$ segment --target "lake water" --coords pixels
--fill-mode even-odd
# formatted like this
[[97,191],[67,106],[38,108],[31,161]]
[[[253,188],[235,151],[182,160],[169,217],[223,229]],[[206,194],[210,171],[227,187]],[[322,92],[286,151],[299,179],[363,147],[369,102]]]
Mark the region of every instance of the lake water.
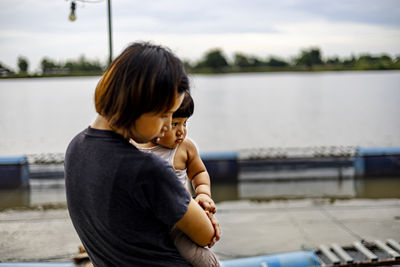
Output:
[[[196,104],[195,113],[189,124],[189,134],[197,143],[202,151],[223,151],[253,148],[327,146],[400,146],[400,71],[374,72],[277,73],[256,74],[192,75],[193,96]],[[339,199],[400,199],[400,177],[359,179],[351,176],[340,179],[269,181],[238,181],[227,184],[212,183],[213,200],[217,203],[224,236],[215,248],[218,256],[235,255],[249,256],[270,253],[280,245],[275,241],[280,239],[284,251],[289,250],[287,244],[311,242],[310,236],[326,238],[335,223],[347,229],[351,219],[345,219],[346,225],[333,216],[334,221],[325,223],[327,227],[321,227],[321,220],[327,212],[327,206],[322,207],[323,214],[315,214],[322,202],[334,203]],[[0,155],[64,152],[72,137],[90,124],[96,115],[93,105],[93,92],[99,77],[57,78],[0,80]],[[74,232],[67,214],[64,179],[31,179],[29,189],[0,190],[0,222],[3,229],[0,239],[6,240],[0,260],[9,259],[22,261],[69,260],[75,253],[80,242]],[[318,204],[310,208],[311,217],[306,220],[316,232],[304,239],[306,227],[299,227],[296,214],[304,214],[305,210],[275,208],[283,203],[308,197]],[[374,217],[368,221],[359,212],[360,206],[339,212],[357,217],[356,223],[362,222],[364,231],[366,225],[378,226],[368,229],[366,236],[385,230],[393,239],[398,231],[392,227],[394,218],[386,222]],[[252,200],[250,212],[240,207],[249,202],[241,200]],[[332,242],[344,242],[336,233]],[[344,232],[338,226],[334,233]],[[271,232],[279,238],[271,239]],[[280,229],[276,225],[289,226]],[[300,229],[299,235],[292,229]],[[274,208],[265,209],[269,204]],[[270,239],[274,243],[266,245]]]
[[[254,148],[281,147],[346,146],[400,146],[400,71],[370,71],[366,72],[276,73],[238,74],[216,75],[191,75],[192,91],[195,102],[195,113],[189,123],[189,134],[199,146],[202,152],[227,151]],[[93,105],[93,97],[94,89],[100,77],[56,78],[0,80],[0,155],[4,155],[64,152],[72,137],[92,122],[96,115]],[[399,198],[399,178],[358,180],[353,177],[343,181],[339,180],[304,182],[289,181],[285,183],[257,182],[242,182],[235,184],[213,185],[213,193],[216,201],[244,199],[262,199],[312,197],[357,198],[391,197]],[[29,192],[13,193],[3,192],[1,197],[8,206],[23,205],[39,205],[43,203],[64,203],[64,190],[62,181],[56,181],[56,186],[43,184],[33,185]]]
[[[279,73],[236,74],[216,75],[191,75],[192,91],[195,102],[195,112],[189,123],[189,134],[198,144],[202,152],[235,150],[251,148],[283,147],[334,146],[400,146],[400,71],[362,72]],[[94,89],[100,77],[75,77],[71,78],[55,78],[0,80],[0,155],[64,152],[72,137],[92,122],[96,115],[93,105],[93,97]]]

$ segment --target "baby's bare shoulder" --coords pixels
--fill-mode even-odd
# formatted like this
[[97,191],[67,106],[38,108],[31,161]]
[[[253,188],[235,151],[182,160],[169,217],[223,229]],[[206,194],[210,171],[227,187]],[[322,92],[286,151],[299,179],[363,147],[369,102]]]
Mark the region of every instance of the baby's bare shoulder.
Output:
[[189,153],[193,153],[197,154],[198,152],[197,148],[193,141],[191,139],[187,138],[185,138],[182,143],[181,145],[183,149],[184,149]]

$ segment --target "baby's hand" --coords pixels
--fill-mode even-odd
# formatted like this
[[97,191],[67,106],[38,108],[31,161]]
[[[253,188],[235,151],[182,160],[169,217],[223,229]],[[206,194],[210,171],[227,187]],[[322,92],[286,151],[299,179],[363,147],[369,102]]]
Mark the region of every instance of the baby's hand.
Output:
[[215,231],[215,235],[212,240],[210,244],[207,246],[210,248],[219,240],[221,235],[221,231],[220,229],[218,220],[216,218],[213,213],[206,211],[206,213],[210,220],[213,226]]
[[216,211],[216,207],[214,202],[207,194],[201,193],[196,196],[195,201],[201,206],[202,206],[205,211],[210,211],[208,212],[215,213]]

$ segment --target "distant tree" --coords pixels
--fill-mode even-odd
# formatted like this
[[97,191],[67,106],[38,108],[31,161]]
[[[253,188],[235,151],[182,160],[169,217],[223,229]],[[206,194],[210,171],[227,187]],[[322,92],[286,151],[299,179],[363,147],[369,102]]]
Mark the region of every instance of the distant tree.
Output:
[[351,58],[345,59],[343,61],[343,66],[348,67],[353,67],[355,65],[356,61],[356,59],[354,55],[352,55]]
[[358,57],[355,62],[355,66],[360,69],[366,69],[377,68],[377,67],[379,64],[379,58],[370,54],[366,53],[367,54],[363,54]]
[[382,54],[381,56],[376,56],[369,54],[362,54],[356,61],[356,65],[358,68],[365,69],[389,69],[393,68],[395,64],[392,60],[390,56],[386,54]]
[[235,53],[234,56],[234,65],[240,68],[247,67],[251,66],[252,64],[250,62],[249,58],[245,55],[241,53]]
[[41,68],[43,74],[54,73],[60,72],[61,68],[61,66],[53,61],[54,60],[49,59],[45,57],[45,58],[42,59],[40,64]]
[[28,60],[28,59],[22,56],[19,56],[17,60],[17,64],[19,69],[19,73],[24,74],[26,74],[28,70],[29,65]]
[[382,61],[393,62],[391,57],[390,56],[386,54],[382,54],[379,59],[381,60],[379,61]]
[[389,69],[394,67],[395,62],[390,56],[386,54],[382,54],[379,59],[379,68],[382,69]]
[[326,60],[326,64],[331,65],[340,65],[341,63],[340,59],[336,56],[336,57],[329,58]]
[[249,58],[249,63],[250,61],[251,66],[255,67],[259,67],[266,66],[267,64],[266,62],[254,56]]
[[302,50],[301,55],[297,58],[295,59],[296,65],[301,66],[306,66],[311,68],[312,66],[317,65],[322,65],[323,63],[321,57],[320,49],[318,48],[312,48],[308,50]]
[[222,70],[229,66],[227,61],[221,49],[216,48],[209,51],[205,54],[204,58],[197,66],[197,67],[204,68],[211,68],[215,70]]
[[182,61],[184,66],[186,70],[190,70],[194,68],[193,67],[190,61],[186,60],[184,60]]
[[94,61],[90,61],[86,59],[84,55],[82,55],[77,61],[73,60],[71,60],[67,61],[64,65],[64,69],[70,73],[91,73],[102,72],[104,68],[100,62],[96,60]]
[[259,67],[268,66],[268,62],[266,62],[259,58],[255,56],[248,56],[242,53],[238,52],[234,54],[234,60],[233,62],[234,66],[241,68],[251,67],[255,68]]
[[360,56],[356,61],[357,64],[362,64],[360,65],[367,64],[374,64],[378,62],[379,60],[379,58],[375,56],[373,56],[369,54],[364,54]]
[[289,63],[283,60],[277,59],[279,58],[271,57],[270,57],[269,61],[267,63],[268,66],[275,67],[285,67],[289,65]]

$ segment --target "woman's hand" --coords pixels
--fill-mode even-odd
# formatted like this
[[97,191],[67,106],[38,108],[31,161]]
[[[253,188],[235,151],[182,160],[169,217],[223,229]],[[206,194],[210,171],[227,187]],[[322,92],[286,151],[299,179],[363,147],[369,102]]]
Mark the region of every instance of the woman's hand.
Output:
[[216,213],[216,207],[214,202],[209,195],[202,193],[201,193],[196,196],[195,201],[206,211],[208,211],[212,213]]
[[210,244],[207,246],[210,248],[220,239],[221,233],[218,220],[216,218],[212,212],[206,211],[206,213],[211,222],[213,226],[215,231],[215,235],[212,240]]

